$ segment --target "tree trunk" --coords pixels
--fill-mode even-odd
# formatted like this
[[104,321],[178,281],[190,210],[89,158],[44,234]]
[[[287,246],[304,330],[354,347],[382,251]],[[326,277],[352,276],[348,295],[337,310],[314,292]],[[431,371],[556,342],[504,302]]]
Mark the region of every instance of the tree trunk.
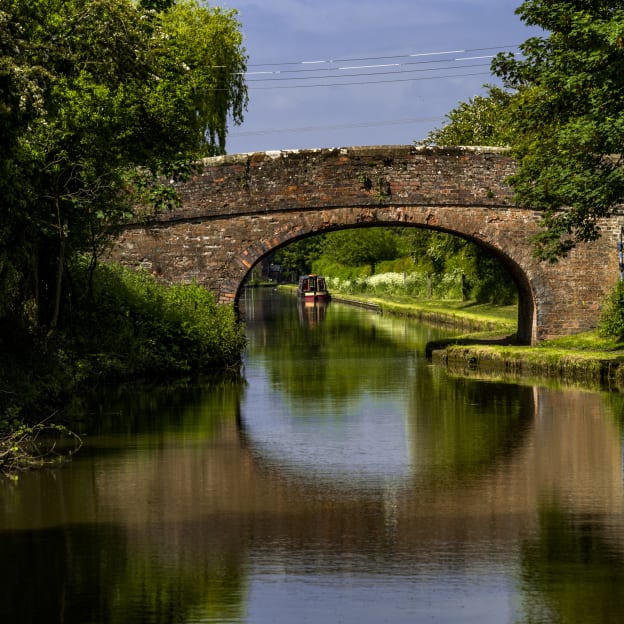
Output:
[[[62,287],[62,282],[64,267],[68,225],[66,218],[60,226],[59,239],[59,250],[57,266],[53,313],[50,325],[50,333],[54,332],[57,327],[60,314],[60,310]],[[58,209],[58,200],[57,198],[57,211]]]

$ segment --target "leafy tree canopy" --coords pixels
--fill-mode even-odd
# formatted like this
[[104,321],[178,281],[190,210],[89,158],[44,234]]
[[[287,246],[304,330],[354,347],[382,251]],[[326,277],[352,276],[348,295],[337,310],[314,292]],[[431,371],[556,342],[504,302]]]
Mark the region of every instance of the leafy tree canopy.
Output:
[[569,252],[577,243],[594,240],[600,236],[600,218],[609,216],[617,205],[624,201],[624,170],[622,166],[624,147],[624,3],[613,0],[527,0],[515,11],[526,24],[543,29],[544,35],[530,38],[520,46],[521,54],[505,53],[498,55],[492,66],[494,73],[502,79],[505,87],[516,92],[510,103],[507,118],[513,140],[513,151],[520,169],[511,181],[520,203],[543,211],[543,230],[536,239],[538,258],[553,261]]
[[444,146],[467,145],[494,146],[509,146],[513,139],[510,135],[507,112],[514,94],[496,86],[488,86],[486,95],[473,97],[467,102],[462,102],[446,116],[446,123],[441,127],[431,131],[423,143]]
[[192,158],[224,152],[228,119],[240,123],[248,99],[243,77],[247,62],[235,12],[207,7],[194,0],[135,2],[131,0],[40,0],[36,2],[5,0],[0,8],[0,137],[3,147],[0,157],[0,207],[4,216],[0,228],[0,319],[8,314],[51,329],[57,325],[63,282],[72,258],[85,251],[95,259],[109,240],[111,228],[129,216],[134,206],[138,167],[148,174],[147,183],[152,185],[160,173],[174,178]]
[[375,266],[377,262],[396,258],[398,254],[397,241],[392,231],[386,228],[378,227],[350,229],[327,233],[322,248],[324,254],[333,261],[341,264],[354,266],[367,264],[371,266],[371,273],[375,273]]
[[284,269],[294,271],[300,274],[305,274],[311,272],[312,263],[321,253],[324,237],[323,235],[318,235],[305,238],[290,244],[282,248],[276,253],[274,258],[275,262],[281,265]]

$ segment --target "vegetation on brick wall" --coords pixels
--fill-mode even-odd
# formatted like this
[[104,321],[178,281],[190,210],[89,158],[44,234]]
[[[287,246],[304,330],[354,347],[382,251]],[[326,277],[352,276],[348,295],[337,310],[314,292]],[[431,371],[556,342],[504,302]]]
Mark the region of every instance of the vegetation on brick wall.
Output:
[[599,331],[602,336],[615,339],[619,341],[624,341],[624,281],[619,281],[614,288],[603,309]]

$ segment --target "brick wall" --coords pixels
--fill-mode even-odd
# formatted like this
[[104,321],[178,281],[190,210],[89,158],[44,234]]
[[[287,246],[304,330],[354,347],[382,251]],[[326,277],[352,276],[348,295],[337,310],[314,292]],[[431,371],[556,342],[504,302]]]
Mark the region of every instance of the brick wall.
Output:
[[130,266],[144,266],[163,279],[186,282],[196,280],[215,292],[222,302],[234,301],[249,270],[268,252],[300,237],[346,226],[387,225],[413,225],[459,234],[490,249],[516,278],[520,295],[518,327],[520,336],[528,342],[580,332],[597,326],[601,305],[618,276],[617,239],[620,225],[616,218],[603,222],[603,237],[595,243],[581,246],[557,264],[538,263],[533,259],[530,237],[538,231],[539,213],[516,207],[504,179],[514,171],[514,161],[502,150],[486,148],[417,148],[413,146],[379,146],[375,147],[313,150],[244,154],[205,159],[189,181],[177,187],[183,203],[176,211],[158,214],[126,229],[120,236],[111,257]]

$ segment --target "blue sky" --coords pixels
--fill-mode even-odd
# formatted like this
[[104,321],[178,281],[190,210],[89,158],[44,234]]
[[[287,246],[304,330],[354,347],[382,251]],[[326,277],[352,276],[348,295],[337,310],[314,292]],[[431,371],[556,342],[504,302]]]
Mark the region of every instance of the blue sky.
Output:
[[535,33],[514,14],[520,0],[226,0],[215,4],[237,9],[249,61],[247,78],[250,100],[243,125],[230,127],[227,144],[228,153],[289,149],[411,143],[426,136],[430,130],[443,124],[445,115],[461,102],[482,93],[484,83],[497,82],[489,73],[490,56],[501,50],[510,50]]

